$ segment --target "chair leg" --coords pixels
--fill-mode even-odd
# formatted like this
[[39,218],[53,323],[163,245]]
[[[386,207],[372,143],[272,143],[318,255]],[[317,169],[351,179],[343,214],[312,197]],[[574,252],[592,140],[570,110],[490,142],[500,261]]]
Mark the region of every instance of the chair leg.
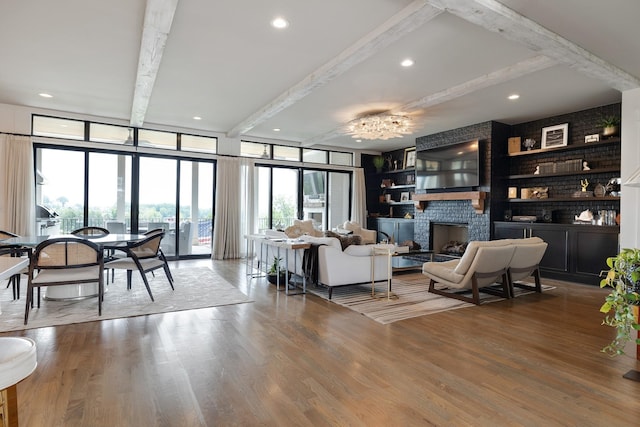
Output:
[[536,268],[533,273],[533,275],[535,282],[535,288],[536,292],[541,293],[542,291],[541,285],[539,268]]
[[153,302],[155,301],[150,288],[146,275],[144,271],[140,271],[140,273],[150,297]]
[[131,290],[132,274],[132,270],[127,270],[127,290]]
[[165,263],[163,266],[165,273],[172,289],[173,290],[175,290],[172,276],[169,270],[169,268],[167,264]]
[[25,312],[24,321],[24,325],[27,325],[29,314],[30,309],[32,306],[33,300],[32,302],[33,296],[33,288],[32,286],[28,286],[26,296]]

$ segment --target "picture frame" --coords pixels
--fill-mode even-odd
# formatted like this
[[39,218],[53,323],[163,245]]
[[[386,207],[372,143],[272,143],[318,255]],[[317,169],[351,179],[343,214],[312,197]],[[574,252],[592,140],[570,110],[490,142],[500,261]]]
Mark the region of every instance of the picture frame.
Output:
[[409,201],[409,192],[401,192],[400,199],[401,202],[405,202]]
[[558,125],[546,127],[542,128],[542,137],[541,148],[544,149],[555,148],[569,145],[568,144],[568,123]]
[[410,148],[406,148],[404,151],[403,169],[415,168],[416,160],[416,150],[415,146]]

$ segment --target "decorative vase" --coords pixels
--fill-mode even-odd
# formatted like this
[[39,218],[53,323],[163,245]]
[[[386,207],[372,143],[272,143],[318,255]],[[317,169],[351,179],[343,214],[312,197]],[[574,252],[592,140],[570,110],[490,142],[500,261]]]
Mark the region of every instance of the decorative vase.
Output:
[[[272,284],[277,284],[278,276],[279,275],[273,274],[268,274],[267,277],[268,282]],[[286,280],[286,277],[285,272],[280,272],[279,276],[279,283],[284,284]]]
[[617,126],[608,126],[603,128],[603,137],[609,137],[617,135],[619,131],[619,127]]

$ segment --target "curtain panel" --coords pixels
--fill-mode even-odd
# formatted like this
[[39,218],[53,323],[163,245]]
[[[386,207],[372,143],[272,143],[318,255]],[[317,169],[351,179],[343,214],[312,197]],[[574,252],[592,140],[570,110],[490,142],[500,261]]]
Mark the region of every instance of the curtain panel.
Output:
[[353,177],[352,209],[351,221],[359,223],[363,228],[367,227],[366,195],[365,177],[363,168],[358,168],[354,170]]
[[2,204],[0,208],[0,229],[20,235],[35,235],[35,225],[34,164],[32,143],[30,137],[0,134],[0,156],[2,167],[0,174],[0,200]]

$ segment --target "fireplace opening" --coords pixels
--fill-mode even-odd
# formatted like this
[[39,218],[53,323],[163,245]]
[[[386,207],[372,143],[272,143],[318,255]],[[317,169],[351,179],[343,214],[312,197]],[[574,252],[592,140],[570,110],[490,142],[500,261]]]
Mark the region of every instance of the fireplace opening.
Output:
[[444,255],[456,257],[461,257],[466,249],[468,242],[468,224],[464,223],[431,223],[431,228],[430,232],[432,243],[431,247],[435,255]]

